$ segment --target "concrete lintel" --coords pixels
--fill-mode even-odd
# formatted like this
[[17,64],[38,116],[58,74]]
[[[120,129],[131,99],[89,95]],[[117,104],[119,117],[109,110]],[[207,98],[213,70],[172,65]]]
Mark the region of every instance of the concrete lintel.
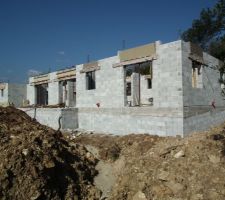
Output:
[[157,55],[153,55],[153,56],[146,57],[135,59],[122,62],[113,64],[113,68],[120,67],[127,65],[136,64],[136,63],[140,63],[148,61],[156,60],[157,59]]

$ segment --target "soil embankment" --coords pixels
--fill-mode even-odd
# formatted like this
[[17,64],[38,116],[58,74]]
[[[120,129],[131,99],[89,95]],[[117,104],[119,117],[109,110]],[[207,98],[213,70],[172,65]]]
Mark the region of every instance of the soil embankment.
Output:
[[25,200],[29,199],[34,200],[49,200],[122,200],[225,200],[225,124],[206,132],[194,134],[188,137],[183,139],[179,137],[161,137],[144,134],[134,134],[123,136],[116,136],[97,134],[86,134],[81,132],[72,134],[63,134],[45,126],[39,124],[23,112],[10,107],[0,109],[0,199],[9,200]]

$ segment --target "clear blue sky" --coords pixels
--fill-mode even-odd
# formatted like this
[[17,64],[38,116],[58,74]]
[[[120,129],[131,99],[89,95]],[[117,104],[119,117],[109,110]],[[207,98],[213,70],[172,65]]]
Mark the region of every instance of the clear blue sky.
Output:
[[50,68],[52,72],[58,69],[86,62],[88,53],[90,56],[90,60],[94,60],[116,55],[117,51],[122,48],[122,41],[126,39],[126,46],[127,48],[152,42],[160,39],[163,43],[177,40],[179,35],[179,30],[184,30],[191,26],[192,20],[198,17],[202,8],[210,7],[216,3],[216,0],[159,0],[155,1],[147,0],[0,0],[0,79],[4,78],[8,79],[12,82],[25,82],[29,71],[36,71],[47,72]]

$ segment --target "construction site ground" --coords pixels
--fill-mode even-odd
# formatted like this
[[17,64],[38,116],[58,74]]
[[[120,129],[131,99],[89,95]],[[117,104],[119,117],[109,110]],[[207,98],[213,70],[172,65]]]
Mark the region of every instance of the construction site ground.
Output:
[[10,107],[0,109],[0,199],[23,199],[42,200],[46,199],[85,200],[186,200],[225,200],[225,124],[214,128],[209,131],[193,134],[186,138],[176,137],[162,137],[145,134],[134,134],[123,136],[116,136],[84,132],[62,133],[42,125],[32,119],[23,112]]

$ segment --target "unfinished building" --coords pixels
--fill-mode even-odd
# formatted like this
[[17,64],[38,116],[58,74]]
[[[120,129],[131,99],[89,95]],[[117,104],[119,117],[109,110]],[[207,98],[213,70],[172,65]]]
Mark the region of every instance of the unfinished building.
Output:
[[30,104],[35,105],[41,106],[54,105],[63,105],[66,107],[74,107],[76,103],[76,72],[75,67],[72,67],[72,68],[46,74],[36,76],[29,79],[29,83],[27,88]]
[[[63,120],[63,128],[76,128],[116,134],[141,133],[157,134],[161,136],[176,135],[184,136],[189,133],[194,131],[205,130],[211,126],[223,122],[225,118],[225,101],[221,91],[221,86],[219,82],[220,76],[218,68],[224,64],[217,59],[202,51],[202,49],[192,43],[180,41],[163,44],[157,42],[118,52],[118,55],[89,63],[77,65],[72,68],[35,77],[30,77],[27,91],[28,99],[32,105],[49,105],[48,108],[38,108],[37,115],[40,121],[57,129],[59,115]],[[62,108],[49,108],[49,106],[60,105],[62,104],[66,107]],[[33,111],[27,111],[29,115],[34,115]],[[50,111],[52,117],[47,117]]]
[[23,104],[24,100],[26,100],[26,84],[19,84],[3,82],[0,82],[0,106],[6,106],[13,105],[16,107],[21,107]]

